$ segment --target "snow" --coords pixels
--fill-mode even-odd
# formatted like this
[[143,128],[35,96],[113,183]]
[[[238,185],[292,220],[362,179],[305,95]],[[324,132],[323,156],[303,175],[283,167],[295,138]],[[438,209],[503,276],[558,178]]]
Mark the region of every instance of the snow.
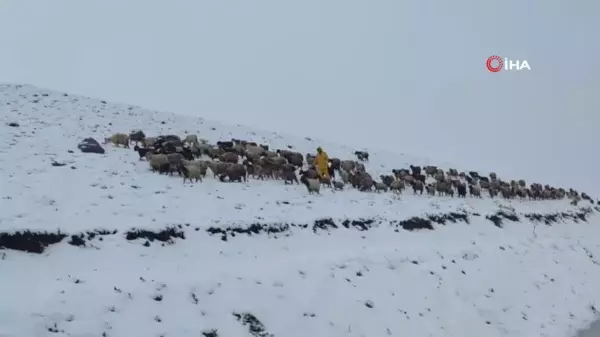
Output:
[[[588,222],[561,222],[548,226],[527,221],[505,223],[501,229],[483,217],[500,209],[512,208],[517,214],[576,211],[566,200],[532,202],[416,196],[406,192],[402,195],[323,190],[321,196],[309,196],[303,186],[285,186],[282,182],[250,180],[246,183],[223,184],[210,177],[197,184],[183,184],[180,178],[155,175],[134,151],[105,145],[106,155],[83,154],[75,146],[86,136],[101,140],[113,133],[142,129],[149,135],[194,133],[211,141],[246,138],[281,148],[291,145],[303,154],[321,146],[332,156],[348,159],[355,149],[324,141],[291,136],[49,91],[31,86],[4,85],[0,87],[0,194],[0,233],[21,230],[57,230],[71,234],[102,228],[123,232],[135,227],[159,231],[169,225],[184,224],[186,240],[176,239],[173,244],[142,246],[143,240],[127,241],[120,234],[90,241],[87,247],[76,247],[63,242],[50,247],[41,255],[5,250],[0,252],[0,336],[198,336],[215,328],[220,336],[253,336],[233,313],[254,315],[273,336],[462,336],[569,336],[594,320],[600,299],[599,234],[597,211],[590,215]],[[207,234],[205,228],[254,223],[307,223],[326,217],[337,219],[376,218],[398,221],[428,213],[460,212],[481,213],[468,224],[459,222],[439,225],[432,231],[397,231],[383,224],[362,232],[352,228],[316,232],[294,228],[289,235],[239,235],[226,241]],[[468,168],[390,152],[372,151],[367,170],[376,176],[410,164],[432,164],[464,170]],[[50,165],[54,161],[68,164],[60,167]],[[19,127],[8,127],[9,122],[17,122]]]

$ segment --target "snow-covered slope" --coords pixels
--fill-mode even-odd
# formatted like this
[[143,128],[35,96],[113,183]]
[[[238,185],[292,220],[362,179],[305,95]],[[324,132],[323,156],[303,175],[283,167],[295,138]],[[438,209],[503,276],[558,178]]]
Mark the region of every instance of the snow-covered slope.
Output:
[[[321,145],[331,156],[350,158],[354,149],[327,142],[301,138],[122,105],[25,86],[0,86],[0,232],[59,230],[69,237],[45,249],[42,255],[6,250],[0,251],[0,336],[12,336],[287,336],[566,336],[595,318],[600,289],[598,209],[586,203],[586,210],[572,206],[566,201],[516,201],[463,199],[370,193],[324,190],[320,196],[309,196],[303,186],[285,186],[282,182],[251,180],[243,184],[226,184],[210,178],[196,185],[183,185],[180,179],[152,174],[134,151],[107,146],[105,155],[83,154],[75,147],[85,136],[101,140],[112,133],[143,129],[149,135],[194,133],[213,142],[234,137],[267,143],[277,149],[290,145],[304,154]],[[406,155],[371,151],[371,160],[366,169],[375,176],[411,164],[435,164],[446,168],[452,165]],[[136,232],[132,228],[158,232],[168,227],[176,237],[167,242],[145,240],[153,234]],[[435,230],[406,231],[413,226],[404,220],[429,216]],[[519,217],[496,225],[487,218],[500,210]],[[558,219],[548,224],[530,219],[532,214],[553,214]],[[452,218],[445,225],[436,223],[440,214]],[[253,224],[257,233],[239,234]]]

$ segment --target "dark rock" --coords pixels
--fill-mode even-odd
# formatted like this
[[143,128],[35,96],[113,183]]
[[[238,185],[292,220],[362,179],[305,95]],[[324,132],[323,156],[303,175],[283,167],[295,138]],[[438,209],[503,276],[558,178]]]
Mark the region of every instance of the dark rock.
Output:
[[7,124],[8,126],[13,127],[17,127],[21,126],[17,123],[15,122],[11,122]]
[[51,164],[52,166],[57,167],[66,166],[67,164],[54,161]]
[[99,142],[98,142],[94,139],[90,137],[91,138],[86,138],[78,144],[78,148],[84,153],[90,153],[103,154],[106,152],[105,151],[102,147]]

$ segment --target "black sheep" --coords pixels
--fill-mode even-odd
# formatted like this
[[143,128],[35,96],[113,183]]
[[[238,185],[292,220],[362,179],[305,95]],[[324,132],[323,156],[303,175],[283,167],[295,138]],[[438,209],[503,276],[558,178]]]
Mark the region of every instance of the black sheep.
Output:
[[458,196],[463,198],[466,197],[467,191],[467,190],[465,185],[461,183],[462,184],[458,184],[457,188]]
[[141,160],[146,157],[146,154],[152,150],[149,148],[141,148],[137,145],[134,146],[134,151],[138,152],[139,156],[139,160]]
[[369,161],[369,153],[365,151],[356,151],[353,153],[357,156],[358,160],[363,161]]
[[192,151],[192,150],[187,147],[183,147],[179,153],[181,153],[186,160],[194,160],[194,155]]
[[420,166],[416,166],[410,165],[410,168],[412,172],[413,176],[416,175],[420,175],[421,173],[421,168]]

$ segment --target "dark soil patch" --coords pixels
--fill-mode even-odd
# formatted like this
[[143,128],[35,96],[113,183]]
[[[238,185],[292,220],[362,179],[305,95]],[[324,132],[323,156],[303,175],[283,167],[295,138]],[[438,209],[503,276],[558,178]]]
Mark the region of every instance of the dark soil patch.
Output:
[[508,220],[513,222],[517,222],[521,220],[519,218],[516,214],[512,213],[509,213],[502,210],[501,210],[499,211],[498,211],[494,214],[486,216],[486,219],[490,220],[495,226],[499,228],[503,228],[504,220]]
[[237,321],[247,328],[249,333],[254,337],[274,337],[274,335],[267,332],[265,327],[263,323],[251,313],[234,313],[233,314]]
[[125,238],[129,241],[140,239],[146,239],[147,246],[149,246],[149,242],[159,241],[165,243],[173,243],[176,238],[185,240],[185,235],[183,231],[178,228],[174,227],[170,227],[163,230],[157,232],[148,230],[136,229],[129,230],[125,234]]
[[45,248],[53,244],[61,242],[67,235],[59,231],[55,233],[45,232],[34,232],[26,230],[28,231],[22,231],[11,233],[0,233],[0,249],[8,249],[40,254],[44,252]]
[[356,220],[346,220],[342,221],[342,225],[346,228],[354,227],[361,231],[365,231],[371,228],[376,221],[373,219],[358,219]]
[[211,235],[216,235],[220,234],[223,241],[228,241],[228,236],[234,237],[238,234],[245,234],[250,236],[254,235],[263,234],[277,234],[286,233],[290,231],[290,227],[294,227],[307,228],[309,225],[300,225],[278,224],[266,224],[254,223],[247,226],[217,227],[209,227],[206,231]]
[[587,222],[587,216],[593,212],[591,208],[585,208],[580,210],[577,212],[560,212],[545,214],[536,213],[532,213],[524,214],[523,216],[533,223],[543,223],[549,226],[553,225],[552,224],[560,222],[573,221],[577,223],[581,221],[583,222]]
[[[365,219],[348,219],[335,221],[331,218],[319,219],[310,224],[274,223],[268,224],[254,223],[244,226],[216,227],[210,227],[205,230],[210,235],[220,235],[222,240],[226,241],[239,234],[244,234],[250,236],[267,234],[274,238],[291,235],[293,229],[310,229],[315,233],[323,231],[328,232],[335,230],[352,228],[361,231],[366,231],[376,226],[387,225],[394,228],[397,233],[400,228],[408,231],[421,230],[435,230],[434,224],[443,225],[462,222],[469,224],[471,216],[479,216],[479,214],[471,214],[464,211],[435,214],[428,214],[422,217],[413,217],[400,221],[390,221],[379,218]],[[118,230],[95,230],[76,234],[68,234],[58,231],[54,233],[44,232],[21,231],[12,233],[0,232],[0,250],[8,249],[40,254],[49,246],[60,242],[66,237],[70,237],[68,243],[73,246],[86,247],[88,242],[95,239],[102,241],[105,236],[118,234]],[[159,241],[162,245],[175,243],[175,239],[186,239],[184,230],[185,226],[190,228],[190,224],[171,226],[159,231],[132,229],[124,233],[128,241],[144,239],[144,246],[149,247],[152,242]],[[560,212],[544,214],[536,213],[521,214],[532,223],[543,223],[549,226],[555,223],[568,221],[579,222],[587,222],[588,216],[595,211],[591,207],[583,208],[576,212]],[[500,210],[484,217],[499,228],[503,228],[504,221],[517,222],[521,220],[518,215],[504,210]],[[194,227],[197,232],[200,227]]]
[[109,235],[115,235],[119,231],[115,230],[110,231],[102,229],[97,229],[99,230],[88,231],[80,234],[72,235],[68,243],[74,246],[86,247],[86,241],[90,241],[96,238],[100,241],[103,241],[103,237]]

